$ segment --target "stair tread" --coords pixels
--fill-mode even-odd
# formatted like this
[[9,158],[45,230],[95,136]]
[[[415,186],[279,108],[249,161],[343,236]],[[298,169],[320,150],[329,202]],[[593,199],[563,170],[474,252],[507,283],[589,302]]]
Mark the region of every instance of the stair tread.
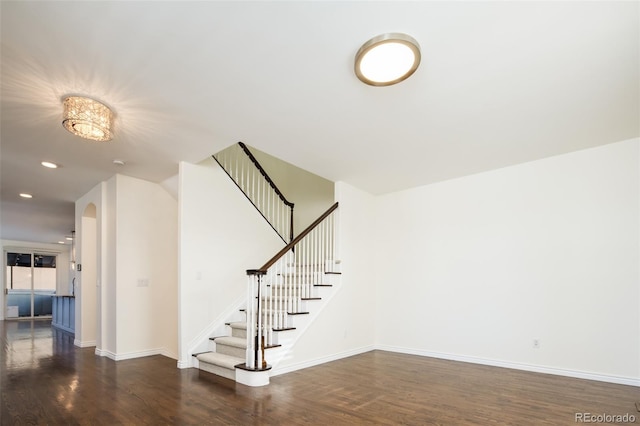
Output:
[[247,327],[246,322],[233,322],[228,324],[231,328],[241,329],[245,329],[246,331]]
[[225,336],[223,337],[219,337],[214,340],[216,344],[221,344],[229,346],[231,346],[239,348],[246,349],[247,345],[246,342],[246,338],[233,337],[229,336]]
[[233,370],[237,364],[246,362],[244,359],[223,354],[214,352],[209,352],[200,354],[196,357],[199,361],[215,365]]
[[281,347],[283,346],[280,344],[272,344],[270,345],[265,345],[265,350],[267,349],[271,349]]

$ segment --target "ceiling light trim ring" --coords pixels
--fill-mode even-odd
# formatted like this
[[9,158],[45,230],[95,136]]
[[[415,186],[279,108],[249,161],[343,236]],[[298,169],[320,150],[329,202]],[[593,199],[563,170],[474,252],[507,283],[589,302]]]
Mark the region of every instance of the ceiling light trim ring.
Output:
[[[421,56],[420,47],[417,41],[412,37],[403,33],[387,33],[376,36],[364,43],[358,51],[355,59],[354,70],[357,77],[366,84],[374,86],[388,86],[393,85],[405,80],[415,73],[421,62]],[[409,68],[401,75],[397,78],[385,81],[380,81],[372,80],[364,74],[361,68],[362,62],[366,55],[372,50],[388,43],[400,44],[409,48],[413,54],[414,61]]]

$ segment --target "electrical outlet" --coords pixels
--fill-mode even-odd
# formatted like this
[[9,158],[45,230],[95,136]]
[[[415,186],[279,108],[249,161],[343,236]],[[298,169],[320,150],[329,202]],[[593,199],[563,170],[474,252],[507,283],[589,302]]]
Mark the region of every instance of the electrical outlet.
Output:
[[533,342],[533,348],[536,349],[540,348],[540,343],[539,339],[534,339]]

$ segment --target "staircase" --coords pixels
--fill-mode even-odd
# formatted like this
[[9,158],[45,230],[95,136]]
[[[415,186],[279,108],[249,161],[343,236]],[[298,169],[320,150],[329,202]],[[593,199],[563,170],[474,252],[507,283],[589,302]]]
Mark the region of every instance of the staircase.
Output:
[[211,351],[193,355],[198,359],[199,368],[205,371],[234,380],[236,380],[236,365],[244,363],[246,350],[246,322],[236,322],[227,324],[231,331],[231,336],[211,337],[210,340],[213,347]]
[[[210,337],[209,351],[192,355],[197,359],[197,368],[238,382],[238,369],[253,373],[267,371],[285,356],[287,352],[302,333],[314,315],[318,314],[326,295],[332,288],[340,274],[336,272],[324,274],[325,279],[309,288],[301,285],[291,285],[292,282],[302,282],[302,270],[310,270],[310,265],[296,267],[299,271],[286,277],[281,276],[281,282],[274,285],[265,285],[266,294],[261,297],[262,315],[254,313],[254,321],[260,315],[262,322],[261,330],[265,330],[265,340],[260,339],[264,344],[264,353],[262,353],[262,343],[258,347],[259,366],[256,370],[254,361],[250,361],[250,367],[246,367],[247,349],[252,347],[248,342],[247,335],[248,321],[226,323],[227,335]],[[255,353],[250,353],[250,360],[256,360]],[[262,367],[262,360],[268,360],[267,366]],[[250,315],[246,310],[242,310],[244,316]],[[285,297],[285,292],[290,294]]]
[[[217,154],[214,158],[285,242],[291,241],[260,268],[247,270],[247,292],[243,311],[244,321],[231,321],[226,324],[227,335],[210,337],[209,351],[193,354],[196,368],[251,386],[261,386],[269,383],[269,372],[284,356],[323,306],[323,293],[332,287],[340,275],[340,262],[336,260],[335,239],[337,202],[297,236],[293,238],[293,205],[282,194],[244,144],[239,143],[237,148]],[[267,193],[267,188],[272,188],[273,194]]]

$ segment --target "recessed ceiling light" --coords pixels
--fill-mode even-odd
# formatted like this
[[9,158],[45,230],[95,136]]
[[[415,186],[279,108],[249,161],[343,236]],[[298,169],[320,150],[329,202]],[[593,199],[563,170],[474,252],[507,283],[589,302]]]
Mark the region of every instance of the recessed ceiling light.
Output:
[[26,193],[19,193],[20,197],[30,199],[34,197],[30,194]]
[[113,160],[113,164],[120,166],[124,166],[125,164],[126,163],[122,160],[117,159]]
[[51,162],[44,161],[40,163],[42,164],[41,165],[47,168],[55,169],[59,167],[57,164]]
[[416,40],[406,34],[398,33],[387,33],[375,37],[367,41],[357,52],[355,62],[355,72],[358,78],[365,83],[374,86],[389,86],[400,82],[406,79],[414,73],[420,64],[421,57],[419,45]]
[[65,242],[63,241],[58,241],[58,244],[65,244]]
[[69,241],[73,241],[73,238],[72,237],[68,237],[67,235],[66,240]]

